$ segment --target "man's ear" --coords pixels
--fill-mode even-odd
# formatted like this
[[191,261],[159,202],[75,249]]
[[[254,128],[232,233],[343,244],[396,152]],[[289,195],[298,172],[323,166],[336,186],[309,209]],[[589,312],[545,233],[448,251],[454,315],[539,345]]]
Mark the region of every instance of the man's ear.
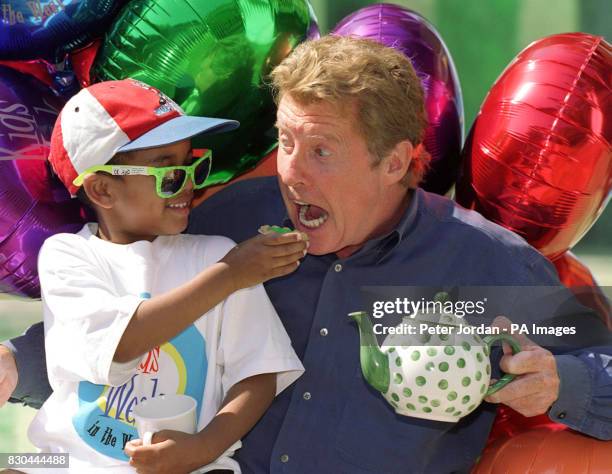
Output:
[[402,180],[406,174],[412,161],[413,147],[409,140],[403,140],[396,145],[384,161],[384,168],[387,184],[392,185]]
[[116,198],[116,194],[114,189],[112,177],[96,173],[86,175],[82,185],[90,201],[94,204],[104,209],[108,209],[112,208]]

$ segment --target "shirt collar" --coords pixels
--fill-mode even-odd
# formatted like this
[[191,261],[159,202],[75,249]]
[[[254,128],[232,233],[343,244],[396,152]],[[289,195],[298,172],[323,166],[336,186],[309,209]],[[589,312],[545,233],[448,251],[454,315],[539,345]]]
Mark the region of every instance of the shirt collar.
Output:
[[371,252],[376,263],[380,263],[384,258],[396,248],[399,244],[411,231],[416,219],[420,196],[420,189],[410,190],[410,201],[402,217],[394,229],[385,235],[372,239],[365,244],[354,256],[369,255]]
[[[416,218],[422,191],[419,187],[417,189],[407,191],[411,194],[409,203],[401,219],[393,230],[385,235],[372,239],[365,243],[363,247],[353,254],[347,259],[358,258],[367,255],[373,254],[377,264],[396,247],[411,231]],[[283,221],[283,226],[294,228],[293,225],[286,211]]]

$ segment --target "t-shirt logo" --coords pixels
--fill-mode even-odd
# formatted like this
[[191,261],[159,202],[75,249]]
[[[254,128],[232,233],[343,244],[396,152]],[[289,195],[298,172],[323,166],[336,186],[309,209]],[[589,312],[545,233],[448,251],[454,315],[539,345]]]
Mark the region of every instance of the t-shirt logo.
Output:
[[78,392],[79,408],[72,421],[76,431],[82,440],[99,453],[116,459],[129,461],[123,450],[127,442],[138,437],[133,411],[140,401],[166,394],[173,393],[190,395],[197,400],[196,414],[200,415],[208,365],[205,340],[195,326],[191,326],[167,343],[154,349],[144,356],[136,374],[126,383],[118,387],[96,385],[89,382],[80,382]]
[[139,365],[139,369],[142,373],[146,374],[151,373],[157,373],[159,369],[158,361],[160,352],[160,348],[159,346],[148,352],[147,356],[143,362]]

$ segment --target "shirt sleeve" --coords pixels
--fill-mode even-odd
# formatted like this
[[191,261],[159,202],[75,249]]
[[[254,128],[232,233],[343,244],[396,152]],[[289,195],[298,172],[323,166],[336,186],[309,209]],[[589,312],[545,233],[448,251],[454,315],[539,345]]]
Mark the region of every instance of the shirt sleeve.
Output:
[[44,332],[43,323],[39,322],[27,329],[24,334],[2,343],[11,350],[15,358],[18,374],[18,383],[9,401],[13,403],[20,403],[37,409],[41,407],[52,391],[48,381],[45,357],[44,342]]
[[305,371],[292,347],[290,340],[262,285],[258,285],[237,292],[230,296],[223,304],[218,358],[219,364],[223,366],[222,386],[224,396],[232,386],[242,380],[255,375],[267,373],[277,373],[277,395],[297,379]]
[[[564,347],[548,347],[555,355],[560,385],[558,398],[549,410],[548,415],[553,421],[564,424],[573,429],[602,440],[612,440],[612,334],[595,311],[581,305],[570,290],[563,289],[554,296],[552,308],[555,318],[561,321],[563,325],[576,327],[577,337]],[[533,279],[543,285],[562,286],[552,264],[542,257],[532,259],[530,267]]]
[[41,249],[38,264],[44,313],[47,369],[52,388],[56,379],[74,381],[86,380],[95,384],[120,385],[128,380],[138,365],[139,359],[123,364],[113,363],[114,354],[122,336],[133,314],[144,298],[118,294],[91,252],[76,236],[61,234],[48,239]]
[[604,440],[612,440],[612,347],[608,346],[582,350],[575,353],[556,356],[557,369],[560,381],[559,397],[549,410],[549,416],[553,421],[564,424],[571,428],[594,437]]

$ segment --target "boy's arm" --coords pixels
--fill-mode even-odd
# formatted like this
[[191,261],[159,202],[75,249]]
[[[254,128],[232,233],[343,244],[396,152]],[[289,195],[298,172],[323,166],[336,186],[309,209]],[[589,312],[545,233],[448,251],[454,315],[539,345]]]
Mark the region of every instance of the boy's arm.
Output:
[[200,317],[239,289],[251,287],[269,279],[285,275],[294,271],[299,264],[299,259],[306,255],[306,240],[300,233],[276,234],[260,235],[232,248],[219,262],[207,268],[190,281],[171,291],[140,303],[125,330],[117,347],[113,360],[122,363],[130,361],[171,339]]
[[126,444],[125,453],[132,458],[130,464],[143,471],[155,467],[155,472],[190,472],[202,466],[209,464],[218,458],[237,441],[241,439],[255,424],[270,405],[276,392],[276,374],[260,374],[243,380],[231,387],[218,413],[204,429],[195,435],[188,435],[179,432],[166,430],[156,433],[153,438],[153,445],[143,447],[140,440]]
[[144,301],[138,306],[127,326],[120,340],[113,358],[115,362],[125,363],[134,359],[169,340],[227,297],[235,290],[231,273],[228,266],[223,263],[219,262],[204,270],[193,279],[181,286],[166,293]]

